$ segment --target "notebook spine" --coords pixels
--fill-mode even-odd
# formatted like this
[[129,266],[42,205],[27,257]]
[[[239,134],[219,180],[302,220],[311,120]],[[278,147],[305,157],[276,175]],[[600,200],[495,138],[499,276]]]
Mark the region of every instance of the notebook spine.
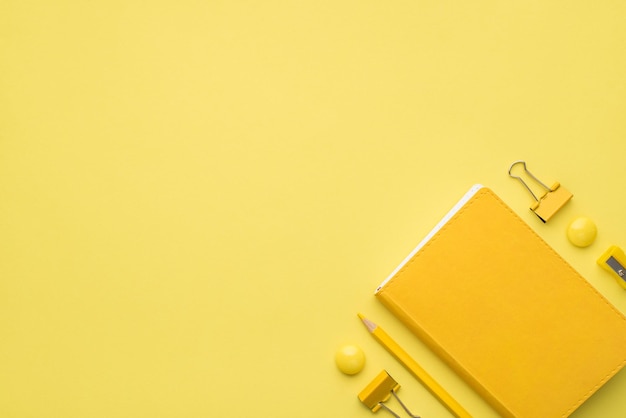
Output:
[[441,359],[484,399],[504,418],[515,418],[515,415],[509,410],[486,388],[482,385],[470,371],[460,365],[458,361],[445,350],[441,346],[437,341],[420,326],[418,321],[396,305],[391,297],[382,288],[376,295],[383,305],[397,318],[433,352]]

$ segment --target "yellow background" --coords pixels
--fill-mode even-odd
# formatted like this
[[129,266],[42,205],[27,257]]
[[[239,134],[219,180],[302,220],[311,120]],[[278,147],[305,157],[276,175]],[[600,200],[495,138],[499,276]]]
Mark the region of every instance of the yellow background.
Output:
[[[397,322],[373,297],[374,289],[474,182],[490,187],[624,313],[626,294],[594,261],[612,243],[626,248],[624,161],[626,154],[626,5],[623,1],[314,1],[48,1],[6,0],[0,3],[0,414],[3,418],[196,417],[370,417],[355,395],[384,367],[403,385],[398,395],[424,418],[443,418],[451,416],[367,334],[355,314],[360,311],[380,324],[477,418],[496,417],[493,411]],[[528,209],[532,197],[506,173],[511,162],[525,158],[532,173],[549,184],[557,180],[575,194],[573,200],[545,226]],[[623,417],[626,372],[621,372],[574,414],[576,418]],[[334,367],[334,351],[346,341],[361,345],[367,356],[366,368],[357,376],[345,376]],[[565,233],[568,223],[579,214],[595,219],[600,232],[593,246],[581,250],[568,243]]]

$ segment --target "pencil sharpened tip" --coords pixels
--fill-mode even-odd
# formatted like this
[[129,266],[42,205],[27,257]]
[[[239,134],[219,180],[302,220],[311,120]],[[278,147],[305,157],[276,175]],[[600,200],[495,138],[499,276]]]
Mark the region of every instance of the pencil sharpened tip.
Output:
[[370,333],[374,331],[377,327],[377,325],[371,321],[364,317],[364,315],[359,313],[358,316],[366,327]]
[[358,318],[362,320],[366,319],[365,318],[363,314],[361,313],[357,313]]

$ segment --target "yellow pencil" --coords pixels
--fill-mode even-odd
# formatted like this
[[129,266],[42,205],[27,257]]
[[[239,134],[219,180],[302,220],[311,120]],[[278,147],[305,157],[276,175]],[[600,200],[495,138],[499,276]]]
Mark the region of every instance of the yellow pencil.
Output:
[[457,418],[472,418],[472,416],[449,394],[405,351],[381,328],[371,321],[367,319],[360,313],[358,315],[372,336],[412,374]]

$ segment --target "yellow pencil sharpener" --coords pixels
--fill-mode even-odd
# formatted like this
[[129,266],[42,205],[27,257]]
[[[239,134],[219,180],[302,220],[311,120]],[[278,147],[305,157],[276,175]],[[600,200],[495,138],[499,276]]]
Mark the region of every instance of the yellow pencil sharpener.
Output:
[[622,288],[626,289],[626,256],[623,250],[616,245],[611,246],[598,258],[597,263],[601,267],[611,273],[614,278]]

